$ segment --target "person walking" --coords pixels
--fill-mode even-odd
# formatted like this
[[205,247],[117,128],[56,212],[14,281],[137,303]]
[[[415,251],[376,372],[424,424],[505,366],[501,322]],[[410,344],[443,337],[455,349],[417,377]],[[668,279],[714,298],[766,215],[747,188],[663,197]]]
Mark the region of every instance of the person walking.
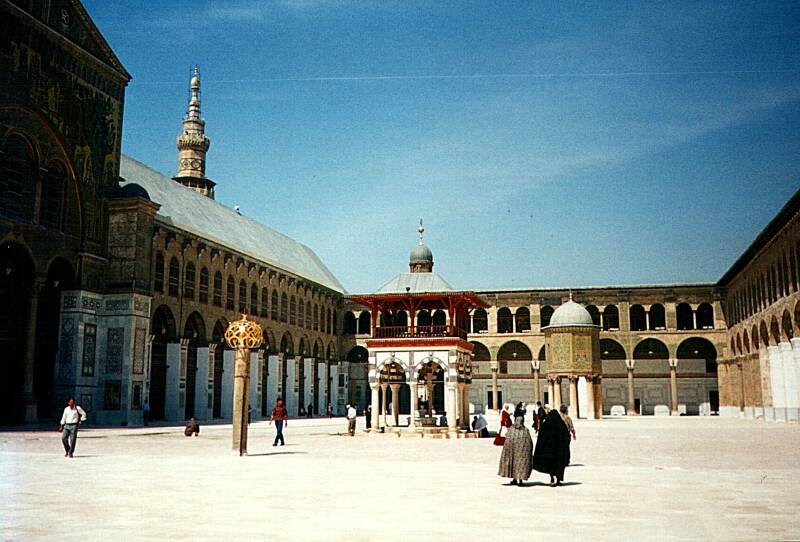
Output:
[[350,436],[354,436],[355,431],[356,427],[357,413],[356,408],[352,405],[348,404],[346,408],[347,412],[346,416],[348,421],[348,432]]
[[331,403],[328,403],[327,408],[327,414],[329,418],[332,418],[333,416],[333,408]]
[[546,416],[546,413],[540,401],[536,401],[536,407],[534,412],[534,416],[533,427],[537,435],[539,430]]
[[277,399],[275,407],[273,408],[269,423],[271,425],[273,421],[275,422],[276,434],[273,446],[277,446],[279,441],[282,447],[285,443],[283,433],[284,426],[288,426],[288,412],[284,405],[283,399]]
[[308,418],[312,418],[313,414],[313,403],[309,403],[306,413]]
[[523,419],[523,424],[524,422],[524,417],[526,413],[526,406],[524,402],[520,402],[515,406],[514,415],[513,413],[513,418],[515,421],[517,417],[522,417]]
[[371,404],[368,404],[365,409],[364,411],[365,419],[365,423],[366,429],[371,429],[371,413],[372,411]]
[[530,434],[524,423],[523,417],[516,417],[512,426],[508,431],[501,455],[498,472],[498,476],[511,478],[511,485],[523,486],[523,482],[529,478],[532,471],[532,452],[533,446]]
[[143,405],[143,422],[144,426],[148,426],[150,413],[150,406],[147,400],[146,399]]
[[[551,410],[541,425],[536,444],[533,457],[533,468],[538,471],[549,474],[551,487],[562,485],[565,467],[570,463],[570,438],[575,432],[571,433],[560,412],[556,410]],[[565,415],[567,411],[566,405],[561,405],[561,409]]]
[[509,411],[509,406],[505,405],[501,413],[501,418],[500,427],[495,437],[493,444],[499,446],[504,445],[506,435],[508,428],[512,426],[513,424],[510,412]]
[[81,423],[86,420],[87,416],[85,412],[80,406],[75,404],[74,398],[70,398],[68,402],[68,406],[64,408],[60,422],[59,432],[62,432],[62,442],[65,452],[65,457],[72,458],[75,451],[78,429]]

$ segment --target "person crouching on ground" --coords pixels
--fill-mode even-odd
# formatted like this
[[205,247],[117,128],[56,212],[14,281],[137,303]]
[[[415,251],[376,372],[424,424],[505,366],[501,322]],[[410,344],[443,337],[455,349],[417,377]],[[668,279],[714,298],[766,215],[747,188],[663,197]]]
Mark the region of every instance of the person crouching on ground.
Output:
[[519,416],[514,419],[514,424],[509,428],[501,454],[498,472],[498,476],[511,478],[511,485],[523,486],[523,481],[529,479],[532,469],[532,453],[533,445],[529,431],[524,425],[524,418]]
[[350,436],[354,436],[356,427],[357,414],[357,410],[353,405],[347,404],[346,408],[347,412],[346,416],[348,423],[348,433]]
[[288,412],[284,405],[283,400],[279,398],[276,403],[275,407],[273,408],[269,423],[271,425],[273,421],[275,422],[276,434],[273,446],[277,446],[279,441],[282,447],[285,443],[283,433],[283,427],[288,425]]
[[184,432],[185,436],[189,437],[193,435],[196,437],[199,436],[200,427],[199,424],[193,416],[187,421]]
[[533,468],[537,471],[550,474],[550,486],[558,486],[562,485],[565,467],[570,463],[570,437],[574,435],[574,428],[571,432],[562,416],[562,412],[566,417],[567,409],[566,405],[561,405],[560,412],[556,410],[551,410],[541,425],[533,457]]
[[59,432],[62,432],[62,443],[65,450],[65,457],[72,458],[75,450],[77,437],[78,428],[81,422],[85,421],[87,416],[85,412],[80,406],[76,405],[74,399],[70,398],[68,402],[68,406],[64,409],[60,422]]

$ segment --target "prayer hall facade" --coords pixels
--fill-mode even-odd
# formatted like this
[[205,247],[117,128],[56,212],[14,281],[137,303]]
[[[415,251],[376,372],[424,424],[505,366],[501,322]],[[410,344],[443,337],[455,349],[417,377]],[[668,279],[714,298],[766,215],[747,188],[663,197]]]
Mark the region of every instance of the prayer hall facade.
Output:
[[[277,397],[285,398],[290,414],[325,412],[329,403],[338,415],[349,401],[362,409],[372,401],[374,421],[384,426],[429,421],[435,411],[449,413],[447,430],[465,429],[467,415],[516,401],[571,402],[580,413],[711,414],[797,421],[800,359],[800,225],[800,195],[796,194],[716,284],[459,291],[433,271],[433,255],[421,236],[408,261],[409,269],[370,294],[349,294],[312,249],[215,201],[217,182],[205,176],[211,144],[201,112],[201,75],[197,69],[189,82],[190,97],[177,139],[177,168],[168,176],[120,153],[125,89],[131,78],[78,0],[0,0],[0,305],[0,393],[9,405],[0,415],[0,425],[51,420],[72,395],[98,424],[141,425],[146,407],[155,421],[231,419],[234,357],[222,340],[227,323],[245,313],[264,328],[265,345],[251,353],[251,420],[266,416]],[[561,358],[548,351],[555,343],[579,345],[569,353],[578,371],[549,361]]]

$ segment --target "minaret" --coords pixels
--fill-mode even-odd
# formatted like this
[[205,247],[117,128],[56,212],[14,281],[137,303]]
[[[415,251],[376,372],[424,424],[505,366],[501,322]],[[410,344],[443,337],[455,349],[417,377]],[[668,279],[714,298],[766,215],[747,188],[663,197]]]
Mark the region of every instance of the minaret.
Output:
[[189,101],[187,114],[183,119],[183,133],[177,137],[177,147],[179,151],[179,167],[178,174],[174,180],[213,199],[215,183],[205,176],[206,154],[210,145],[210,140],[204,134],[205,121],[200,117],[200,77],[199,70],[196,64],[190,85],[191,89],[191,97]]

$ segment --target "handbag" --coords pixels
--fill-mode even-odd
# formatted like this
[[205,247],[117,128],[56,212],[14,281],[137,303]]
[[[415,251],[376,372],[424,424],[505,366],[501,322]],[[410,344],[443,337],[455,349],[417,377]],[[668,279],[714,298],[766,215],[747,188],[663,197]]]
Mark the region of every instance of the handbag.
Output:
[[501,426],[500,429],[495,437],[494,441],[494,445],[499,446],[503,446],[505,442],[506,436],[508,430],[505,426]]

